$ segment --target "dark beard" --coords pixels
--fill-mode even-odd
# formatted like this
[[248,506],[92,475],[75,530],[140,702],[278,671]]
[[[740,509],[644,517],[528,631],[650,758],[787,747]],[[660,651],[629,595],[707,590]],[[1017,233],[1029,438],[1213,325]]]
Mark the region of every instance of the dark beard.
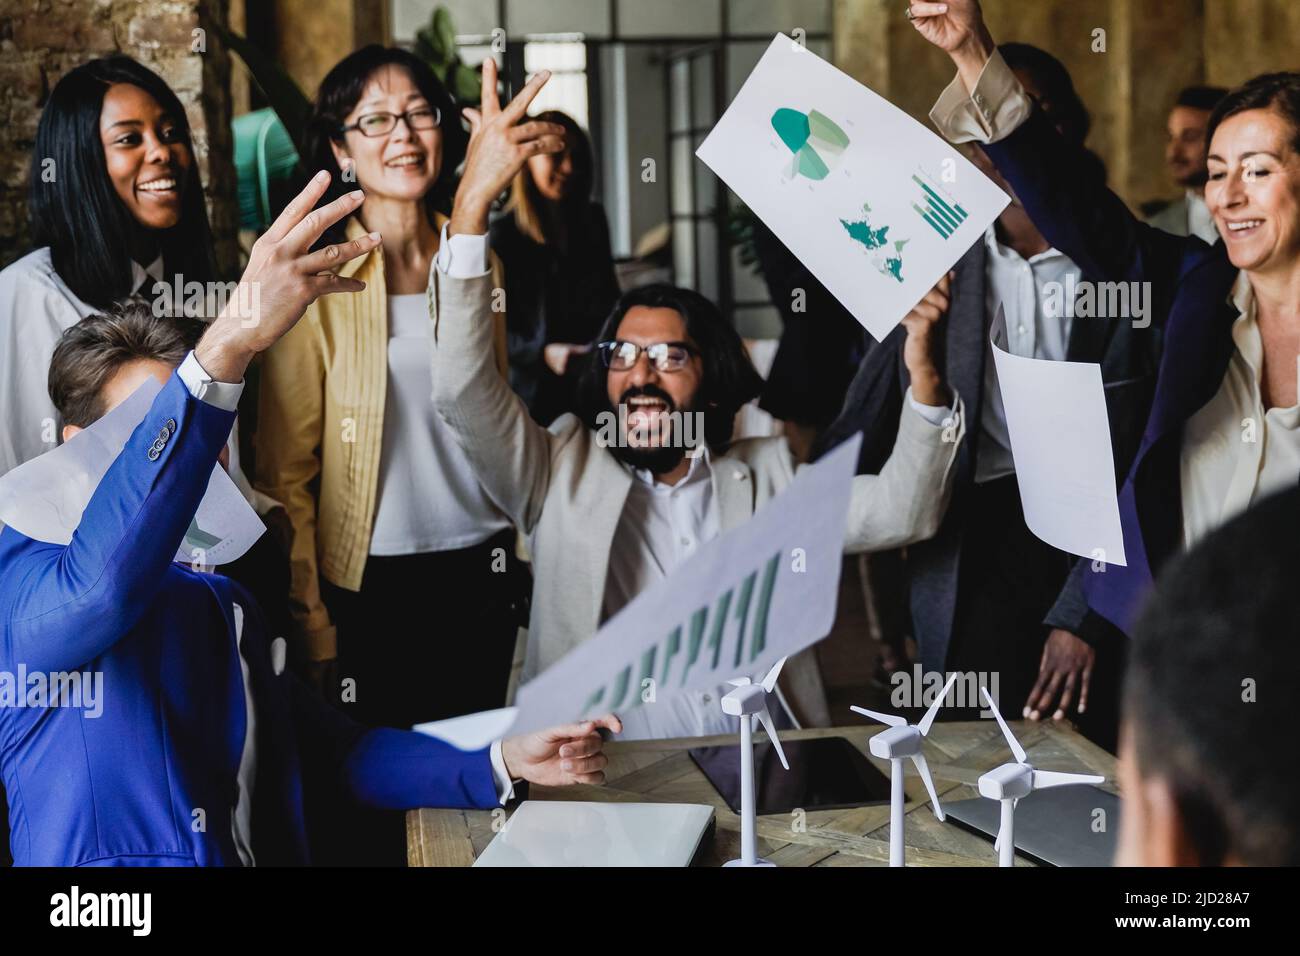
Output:
[[661,475],[671,471],[678,466],[683,459],[687,449],[679,445],[673,445],[658,447],[633,447],[621,443],[609,449],[615,457],[634,468],[647,470],[655,475]]

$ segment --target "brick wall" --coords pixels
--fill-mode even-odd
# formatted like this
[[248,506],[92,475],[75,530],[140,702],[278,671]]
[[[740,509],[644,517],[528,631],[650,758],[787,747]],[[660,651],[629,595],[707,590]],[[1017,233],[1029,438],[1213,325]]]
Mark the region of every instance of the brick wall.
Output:
[[230,59],[211,25],[228,22],[229,0],[0,0],[0,265],[11,261],[29,249],[26,203],[28,169],[40,111],[52,87],[67,70],[95,57],[122,51],[154,69],[171,85],[186,108],[217,245],[217,263],[225,274],[238,270],[237,219],[231,135]]

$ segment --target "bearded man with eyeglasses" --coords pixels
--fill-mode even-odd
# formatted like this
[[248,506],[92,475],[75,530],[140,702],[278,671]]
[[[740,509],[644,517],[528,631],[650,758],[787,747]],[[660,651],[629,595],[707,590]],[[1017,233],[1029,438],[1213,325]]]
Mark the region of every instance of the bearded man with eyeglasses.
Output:
[[[579,384],[579,414],[566,414],[545,429],[534,422],[492,362],[491,323],[494,292],[486,261],[489,207],[532,153],[562,150],[563,142],[522,140],[528,105],[548,76],[540,73],[504,108],[496,106],[494,65],[488,60],[483,71],[483,111],[466,110],[472,132],[464,174],[429,281],[435,408],[455,435],[488,495],[527,537],[533,564],[534,584],[523,679],[529,679],[597,632],[602,623],[717,535],[743,522],[793,480],[797,465],[783,437],[732,440],[735,413],[758,394],[762,382],[734,328],[708,299],[688,289],[659,285],[630,290],[617,302],[599,335]],[[894,548],[934,535],[946,507],[952,468],[964,429],[962,402],[945,386],[936,353],[948,294],[947,278],[909,314],[903,359],[912,379],[893,452],[879,474],[855,476],[844,539],[847,553]],[[624,737],[689,737],[734,732],[734,720],[721,714],[718,688],[706,688],[624,714]],[[811,651],[790,658],[781,685],[794,714],[777,714],[777,725],[827,720],[826,695]],[[683,415],[703,421],[703,441],[688,440]],[[610,415],[622,429],[610,440]]]

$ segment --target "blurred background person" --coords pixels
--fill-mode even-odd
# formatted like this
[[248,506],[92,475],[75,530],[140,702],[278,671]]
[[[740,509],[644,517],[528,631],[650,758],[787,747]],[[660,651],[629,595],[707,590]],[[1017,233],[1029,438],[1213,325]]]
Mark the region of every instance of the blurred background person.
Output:
[[1207,177],[1206,152],[1206,128],[1212,112],[1228,91],[1220,87],[1192,86],[1181,91],[1168,117],[1165,160],[1172,179],[1184,192],[1183,196],[1171,202],[1147,219],[1149,224],[1178,236],[1195,235],[1211,245],[1218,239],[1218,233],[1204,198]]
[[562,413],[573,410],[576,376],[580,363],[573,358],[584,355],[620,293],[614,267],[608,224],[603,206],[593,200],[594,162],[590,140],[575,120],[561,111],[547,110],[533,118],[565,127],[565,148],[562,153],[533,155],[513,180],[507,205],[491,225],[491,246],[505,266],[506,309],[509,347],[510,383],[537,422],[547,426]]
[[[286,504],[293,528],[291,600],[295,655],[337,701],[340,676],[356,681],[347,711],[363,722],[397,727],[503,705],[515,637],[513,531],[482,489],[454,438],[432,406],[427,277],[467,141],[454,100],[425,63],[404,50],[371,45],[344,57],[320,83],[308,132],[309,167],[328,169],[334,176],[327,199],[361,187],[366,202],[323,241],[378,233],[382,246],[339,270],[366,283],[363,293],[319,300],[265,358],[257,439],[258,485]],[[498,371],[505,370],[505,316],[497,311],[493,339]]]

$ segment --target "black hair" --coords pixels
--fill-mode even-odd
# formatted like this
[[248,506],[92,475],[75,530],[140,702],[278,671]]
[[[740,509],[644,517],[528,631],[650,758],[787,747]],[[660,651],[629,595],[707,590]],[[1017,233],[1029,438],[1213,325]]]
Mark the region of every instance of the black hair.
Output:
[[[346,117],[355,107],[375,73],[384,67],[395,66],[406,70],[421,95],[440,112],[441,160],[438,178],[424,198],[431,222],[435,212],[448,212],[455,192],[458,169],[465,157],[469,137],[461,122],[460,109],[451,94],[425,61],[404,49],[370,44],[344,57],[326,75],[319,86],[305,135],[304,153],[309,165],[305,172],[311,176],[323,168],[333,174],[330,186],[318,205],[323,205],[357,188],[356,182],[345,182],[330,143],[341,143],[344,138],[341,128]],[[342,241],[346,219],[328,229],[319,244]]]
[[[712,450],[721,450],[729,443],[734,429],[735,416],[741,407],[758,395],[765,382],[754,366],[739,334],[710,300],[695,291],[666,284],[653,284],[626,291],[617,301],[598,334],[597,342],[615,340],[623,317],[634,307],[665,308],[675,310],[684,320],[687,335],[699,350],[704,368],[694,410],[703,413],[705,441]],[[594,349],[588,356],[578,384],[578,413],[589,428],[600,429],[600,415],[612,410],[607,388],[608,370]]]
[[1276,72],[1257,76],[1230,92],[1219,101],[1207,122],[1206,137],[1207,152],[1217,127],[1226,119],[1236,114],[1255,109],[1275,109],[1292,125],[1292,148],[1300,153],[1300,72]]
[[1214,110],[1217,105],[1229,92],[1226,88],[1211,86],[1189,86],[1180,91],[1174,105],[1210,112]]
[[49,394],[64,423],[81,427],[90,425],[104,414],[102,391],[105,384],[124,363],[141,359],[155,360],[173,366],[179,365],[201,335],[202,327],[198,322],[183,318],[158,318],[147,304],[132,300],[120,304],[107,313],[87,316],[64,331],[53,352],[48,375]]
[[157,234],[167,278],[180,272],[186,281],[211,282],[216,276],[211,232],[185,110],[174,92],[159,75],[127,56],[117,55],[90,61],[71,70],[54,86],[41,114],[31,158],[28,208],[34,245],[49,247],[55,271],[77,297],[94,308],[104,310],[133,293],[131,254],[144,227],[135,220],[110,183],[99,123],[105,93],[112,84],[132,84],[152,96],[177,125],[178,138],[188,148],[192,159],[183,183],[181,216],[176,226]]
[[1299,755],[1292,730],[1300,671],[1300,616],[1296,602],[1296,583],[1300,568],[1300,490],[1290,490],[1259,502],[1166,566],[1134,629],[1124,695],[1125,719],[1135,745],[1139,775],[1163,778],[1171,788],[1184,828],[1201,865],[1220,865],[1232,859],[1247,865],[1300,865],[1300,792],[1294,785],[1293,768]]
[[1068,70],[1056,57],[1033,45],[1016,42],[999,44],[998,49],[1009,68],[1027,72],[1033,77],[1041,93],[1039,104],[1049,119],[1071,143],[1082,146],[1091,128],[1091,117],[1075,88]]

